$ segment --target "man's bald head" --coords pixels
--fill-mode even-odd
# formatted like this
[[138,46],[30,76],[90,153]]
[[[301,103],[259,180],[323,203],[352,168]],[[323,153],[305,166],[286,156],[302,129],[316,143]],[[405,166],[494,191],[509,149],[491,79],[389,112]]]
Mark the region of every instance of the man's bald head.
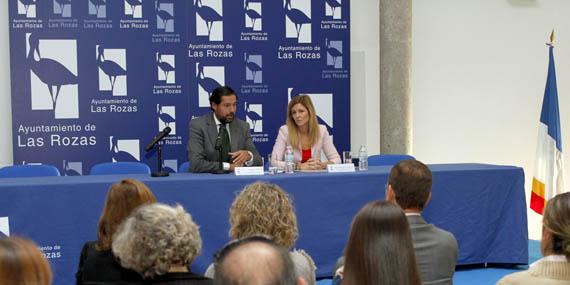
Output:
[[276,245],[269,240],[257,239],[248,240],[246,239],[242,241],[238,241],[236,245],[231,245],[223,250],[216,264],[214,285],[293,285],[297,284],[294,268],[290,255],[285,249]]

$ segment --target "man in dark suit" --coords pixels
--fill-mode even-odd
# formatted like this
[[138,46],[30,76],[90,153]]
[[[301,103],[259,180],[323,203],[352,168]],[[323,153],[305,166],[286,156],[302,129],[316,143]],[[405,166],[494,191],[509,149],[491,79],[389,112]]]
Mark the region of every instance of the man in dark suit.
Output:
[[235,117],[237,102],[237,97],[234,91],[230,87],[224,86],[220,86],[213,91],[209,99],[212,111],[213,112],[191,120],[189,126],[190,131],[189,136],[188,149],[190,166],[189,172],[212,172],[219,169],[219,152],[215,148],[217,138],[220,136],[222,151],[222,159],[224,170],[233,171],[235,167],[244,166],[258,166],[262,165],[262,161],[261,157],[256,149],[249,132],[249,124]]
[[[415,253],[422,284],[437,285],[445,285],[452,284],[452,279],[455,271],[458,249],[458,244],[453,234],[426,222],[421,215],[424,208],[431,198],[432,174],[428,167],[418,160],[403,160],[392,167],[386,190],[386,200],[391,201],[399,205],[404,211],[410,226]],[[335,272],[345,263],[342,257],[337,263]]]

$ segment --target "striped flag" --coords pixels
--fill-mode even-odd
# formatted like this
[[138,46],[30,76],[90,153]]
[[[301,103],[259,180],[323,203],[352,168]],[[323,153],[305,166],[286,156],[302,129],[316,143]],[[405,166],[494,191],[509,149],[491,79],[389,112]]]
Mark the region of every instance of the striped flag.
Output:
[[[549,44],[549,65],[546,86],[542,106],[539,127],[536,153],[535,170],[533,178],[530,206],[537,214],[542,214],[547,201],[562,192],[566,192],[564,180],[564,171],[559,113],[559,109],[556,78],[552,44]],[[551,34],[551,42],[553,36]]]

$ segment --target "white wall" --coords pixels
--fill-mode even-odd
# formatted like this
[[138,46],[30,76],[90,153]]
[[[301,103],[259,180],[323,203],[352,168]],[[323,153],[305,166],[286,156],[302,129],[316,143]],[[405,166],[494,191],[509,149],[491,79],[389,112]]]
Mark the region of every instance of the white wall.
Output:
[[[555,28],[555,51],[561,119],[563,150],[568,150],[570,146],[570,83],[567,79],[570,75],[570,1],[564,0],[476,0],[432,0],[428,1],[414,1],[413,14],[413,72],[414,156],[429,163],[460,162],[478,162],[522,166],[525,171],[528,206],[533,170],[538,122],[547,74],[548,56],[546,44],[550,31]],[[540,239],[540,217],[529,209],[529,230],[531,238]],[[567,152],[565,165],[570,165]]]
[[0,137],[0,166],[12,164],[12,140],[11,117],[10,77],[9,72],[10,73],[8,29],[9,25],[8,20],[8,3],[6,0],[3,4],[3,9],[0,9],[0,134],[2,134]]

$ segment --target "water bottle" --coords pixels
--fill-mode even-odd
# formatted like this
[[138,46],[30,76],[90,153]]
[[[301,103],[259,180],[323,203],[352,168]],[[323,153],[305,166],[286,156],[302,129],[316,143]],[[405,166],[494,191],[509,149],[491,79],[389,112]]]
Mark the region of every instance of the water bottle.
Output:
[[368,170],[368,157],[366,147],[365,145],[361,145],[360,149],[359,150],[359,170],[361,171]]
[[285,164],[286,164],[285,168],[285,172],[288,173],[293,173],[294,171],[294,161],[293,163],[294,155],[293,150],[291,146],[287,146],[286,148],[285,157]]

